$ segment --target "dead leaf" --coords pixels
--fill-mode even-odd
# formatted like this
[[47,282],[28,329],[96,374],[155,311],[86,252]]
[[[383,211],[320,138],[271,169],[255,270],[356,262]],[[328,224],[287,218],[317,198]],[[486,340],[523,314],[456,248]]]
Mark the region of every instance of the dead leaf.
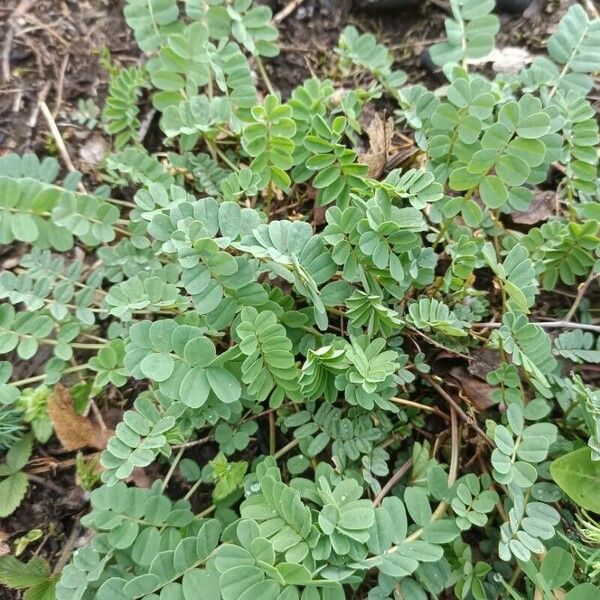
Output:
[[535,191],[533,200],[529,207],[524,212],[514,211],[511,214],[512,221],[519,224],[530,225],[536,224],[543,221],[547,221],[552,215],[553,208],[556,201],[556,192],[552,191]]
[[66,450],[75,450],[90,447],[100,450],[104,449],[109,438],[115,433],[111,429],[104,429],[98,424],[75,412],[69,391],[60,384],[56,384],[54,393],[50,398],[48,404],[48,413],[53,423],[56,434],[61,443]]
[[485,380],[488,374],[492,371],[500,367],[502,360],[500,352],[497,350],[489,348],[480,348],[471,353],[472,360],[469,362],[468,369],[470,374],[482,380]]
[[394,127],[394,121],[391,116],[385,121],[377,112],[366,130],[369,140],[370,149],[367,153],[360,155],[359,159],[361,163],[368,165],[368,176],[376,179],[380,177],[384,170],[387,160],[387,156],[390,145]]
[[491,396],[493,389],[490,385],[478,378],[471,376],[464,367],[455,367],[450,370],[450,375],[455,379],[461,390],[463,396],[479,411],[484,411],[495,404]]

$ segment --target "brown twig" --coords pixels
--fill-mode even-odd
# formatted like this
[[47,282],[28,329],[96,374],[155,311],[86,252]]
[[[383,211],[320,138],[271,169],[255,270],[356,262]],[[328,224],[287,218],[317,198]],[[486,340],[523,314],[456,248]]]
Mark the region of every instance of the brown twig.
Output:
[[412,459],[408,459],[394,474],[386,483],[382,488],[375,498],[373,503],[376,507],[380,505],[383,499],[393,487],[403,476],[411,468],[413,463]]
[[[458,474],[458,459],[460,450],[459,445],[459,436],[455,409],[451,407],[451,456],[448,477],[448,487],[451,487],[456,481]],[[444,517],[448,506],[445,501],[441,501],[436,508],[431,517],[430,522],[438,520]],[[410,542],[418,539],[423,535],[424,528],[421,527],[408,536],[405,541]],[[384,553],[388,554],[396,552],[399,546],[393,546]]]
[[[68,170],[72,172],[76,171],[59,130],[53,117],[45,101],[41,101],[39,104],[40,109],[46,121],[57,146],[59,152]],[[79,183],[78,187],[83,193],[87,193],[82,183]]]
[[434,346],[439,348],[447,352],[468,360],[471,360],[471,357],[467,355],[456,350],[454,350],[438,342],[431,338],[421,331],[415,328],[409,327],[407,328],[424,339],[429,343]]
[[45,101],[51,87],[51,82],[46,82],[39,92],[37,101],[33,108],[31,115],[27,122],[27,126],[32,130],[36,127],[38,119],[40,108],[41,102]]
[[413,401],[396,397],[392,397],[391,401],[396,403],[402,405],[415,408],[429,412],[433,413],[447,421],[451,419],[442,411],[436,407],[427,405]]
[[52,112],[53,118],[56,119],[62,105],[63,92],[64,88],[64,83],[66,71],[68,64],[69,58],[69,54],[65,54],[59,71],[59,75],[58,82],[56,86],[56,96],[54,108]]
[[473,428],[475,432],[493,448],[495,447],[495,443],[489,437],[479,426],[475,421],[475,420],[469,417],[452,397],[434,380],[432,376],[425,374],[419,375],[432,386],[438,393],[456,412],[459,417],[468,425]]
[[209,442],[213,439],[212,436],[206,436],[193,441],[175,445],[172,446],[173,449],[187,448],[202,445]]
[[60,573],[68,561],[76,544],[79,533],[79,525],[76,524],[73,528],[63,548],[59,558],[53,570],[54,574]]
[[269,454],[274,455],[276,451],[276,433],[274,413],[271,411],[268,415],[269,431]]
[[569,310],[565,316],[564,320],[568,322],[572,319],[576,312],[587,290],[594,279],[598,278],[600,274],[592,270],[589,275],[585,282],[579,285],[576,297]]
[[273,18],[273,23],[276,24],[280,23],[299,7],[305,0],[291,0],[285,7],[278,12],[276,14]]
[[102,431],[106,431],[107,427],[102,416],[100,411],[94,399],[91,399],[89,405],[92,412]]

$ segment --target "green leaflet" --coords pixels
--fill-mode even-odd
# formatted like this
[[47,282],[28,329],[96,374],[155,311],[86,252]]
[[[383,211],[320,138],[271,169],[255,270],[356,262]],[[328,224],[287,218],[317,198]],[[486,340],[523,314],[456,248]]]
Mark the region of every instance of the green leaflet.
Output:
[[208,400],[210,395],[222,402],[229,403],[235,402],[240,396],[241,388],[236,378],[219,363],[214,345],[211,340],[203,336],[199,328],[177,324],[175,320],[164,319],[153,323],[146,321],[134,324],[130,329],[131,341],[127,346],[124,361],[125,368],[135,377],[139,379],[146,377],[158,381],[161,392],[173,399],[180,400],[186,405],[196,408],[201,407]]
[[557,458],[551,465],[551,473],[553,478],[565,493],[580,507],[594,512],[600,507],[597,498],[597,486],[600,479],[600,462],[592,460],[590,448],[585,447]]
[[494,38],[499,29],[499,22],[496,16],[490,14],[494,7],[493,0],[478,1],[474,0],[451,0],[452,18],[446,19],[445,26],[448,40],[430,47],[433,61],[440,66],[450,63],[460,62],[470,58],[479,58],[488,54],[494,47],[495,42]]
[[267,311],[259,313],[256,309],[249,307],[242,310],[241,321],[236,330],[240,339],[239,348],[247,357],[242,365],[242,379],[248,386],[248,392],[261,402],[272,393],[270,405],[276,407],[281,404],[284,398],[290,395],[296,398],[298,387],[296,381],[298,375],[292,351],[292,344],[286,334],[285,328],[278,323],[274,313]]

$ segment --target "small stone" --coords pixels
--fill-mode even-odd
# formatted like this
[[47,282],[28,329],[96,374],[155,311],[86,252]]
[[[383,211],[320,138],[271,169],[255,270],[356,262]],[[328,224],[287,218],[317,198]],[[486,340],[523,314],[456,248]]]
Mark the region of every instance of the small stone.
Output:
[[93,165],[100,163],[103,160],[107,153],[107,145],[105,139],[99,135],[92,135],[81,147],[79,151],[79,155],[82,160]]

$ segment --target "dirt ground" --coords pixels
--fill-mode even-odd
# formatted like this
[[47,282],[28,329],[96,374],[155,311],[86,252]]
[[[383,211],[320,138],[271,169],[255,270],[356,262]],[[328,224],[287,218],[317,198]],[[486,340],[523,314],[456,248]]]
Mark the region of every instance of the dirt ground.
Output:
[[[44,101],[54,117],[75,167],[87,174],[110,147],[98,123],[91,127],[106,94],[108,75],[105,67],[109,60],[123,66],[139,63],[142,58],[121,15],[123,0],[0,0],[0,153],[33,151],[39,154],[58,154],[39,104]],[[332,51],[344,26],[355,23],[361,30],[372,32],[392,49],[400,67],[408,72],[410,81],[431,81],[438,76],[427,71],[422,57],[423,49],[440,38],[448,8],[446,0],[423,1],[406,11],[395,10],[387,12],[363,8],[369,1],[355,2],[344,0],[305,0],[280,23],[282,54],[266,63],[270,77],[285,98],[298,83],[311,75],[326,77],[336,67]],[[0,554],[3,540],[16,538],[35,528],[43,529],[44,536],[28,549],[54,559],[79,540],[77,520],[86,511],[86,497],[80,487],[74,485],[73,459],[50,447],[36,449],[37,474],[24,503],[10,518],[0,522]],[[524,15],[501,15],[502,27],[499,44],[525,48],[533,53],[540,51],[546,38],[571,2],[567,0],[535,0]],[[0,247],[0,269],[19,252],[17,248]],[[20,377],[37,374],[38,364],[18,365]],[[144,98],[141,108],[142,120],[152,118],[149,98]],[[274,13],[282,9],[287,2],[270,0]],[[0,600],[17,597],[0,589]],[[156,123],[149,121],[149,145],[153,138],[151,132]],[[81,114],[83,101],[88,114]],[[42,452],[54,453],[43,457]]]

